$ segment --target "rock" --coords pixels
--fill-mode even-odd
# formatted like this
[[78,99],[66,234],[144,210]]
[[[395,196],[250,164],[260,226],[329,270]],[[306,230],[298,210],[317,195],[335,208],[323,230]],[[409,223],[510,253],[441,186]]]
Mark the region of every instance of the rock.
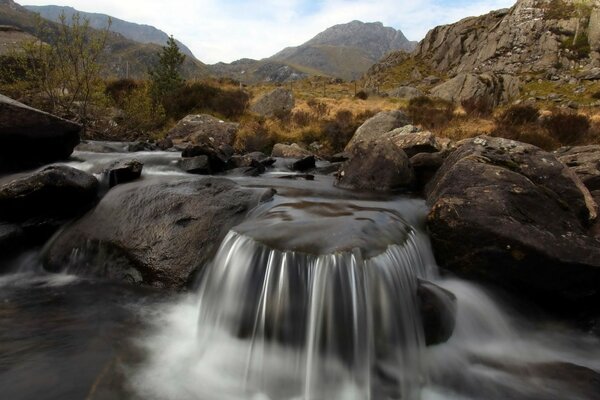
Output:
[[230,122],[226,122],[210,115],[204,114],[189,115],[180,120],[175,127],[168,132],[166,137],[172,140],[174,145],[189,145],[210,143],[217,148],[224,145],[233,146],[239,128],[239,124]]
[[314,155],[312,155],[303,158],[291,164],[290,168],[295,171],[300,171],[302,172],[316,167],[316,160]]
[[31,168],[52,162],[66,159],[70,156],[80,139],[79,134],[82,128],[80,125],[27,106],[0,94],[0,172]]
[[586,146],[566,147],[558,149],[555,153],[559,160],[577,174],[585,186],[591,191],[600,190],[600,145],[590,145]]
[[254,152],[243,155],[234,155],[230,158],[229,163],[232,168],[255,167],[259,165],[266,167],[273,165],[276,161],[275,159],[267,156],[263,153],[259,152]]
[[456,297],[450,292],[430,282],[420,280],[417,289],[417,300],[424,332],[425,336],[426,345],[433,345],[446,342],[451,336],[454,330],[456,319]]
[[88,210],[96,200],[98,183],[94,176],[67,166],[48,166],[38,171],[0,178],[0,246],[12,251],[30,243],[41,244],[56,230],[71,218],[75,217]]
[[277,88],[272,91],[263,95],[259,98],[251,105],[250,110],[251,112],[267,117],[283,115],[290,112],[294,108],[295,102],[293,94],[290,90],[282,88]]
[[313,181],[315,177],[311,174],[291,174],[287,175],[281,175],[277,177],[280,179],[297,180],[301,179],[309,181]]
[[436,152],[434,153],[419,153],[412,156],[409,160],[415,176],[415,184],[418,189],[423,189],[429,182],[442,165],[445,158],[445,154],[440,152]]
[[133,142],[128,145],[128,152],[142,152],[155,151],[159,149],[158,146],[153,143],[146,141],[135,141],[137,142]]
[[600,80],[600,67],[596,67],[588,70],[585,70],[581,72],[577,75],[577,78],[583,80]]
[[199,272],[212,258],[226,233],[243,219],[248,211],[273,194],[271,189],[244,189],[228,179],[207,177],[203,178],[142,180],[125,185],[119,185],[109,191],[96,207],[82,218],[70,225],[55,238],[43,256],[45,267],[52,271],[68,270],[73,273],[95,275],[153,286],[182,289],[193,281],[195,272]]
[[330,157],[329,158],[328,160],[333,163],[343,162],[348,160],[350,158],[350,154],[346,152],[340,152],[342,153],[337,153]]
[[423,79],[423,84],[428,85],[434,85],[440,82],[441,80],[442,79],[437,76],[433,75],[430,75]]
[[272,150],[271,157],[290,158],[302,158],[313,155],[312,153],[295,143],[290,145],[278,143],[279,144],[275,144]]
[[396,129],[384,135],[388,136],[393,144],[404,151],[409,158],[419,153],[431,153],[440,151],[441,146],[437,144],[437,140],[434,134],[428,131],[423,131],[411,125],[407,125]]
[[600,242],[585,234],[596,213],[588,200],[591,196],[576,176],[553,155],[534,146],[505,139],[484,137],[467,140],[450,154],[426,189],[427,203],[432,207],[428,217],[428,225],[435,254],[440,266],[469,278],[483,279],[517,292],[556,312],[564,312],[573,317],[576,313],[589,312],[600,298]]
[[434,88],[430,92],[432,96],[456,103],[460,104],[465,101],[482,102],[490,107],[495,107],[501,104],[506,104],[519,95],[520,87],[520,82],[518,78],[512,75],[488,73],[482,74],[462,73]]
[[425,95],[421,91],[414,87],[408,86],[400,86],[387,92],[387,94],[391,97],[410,100],[411,99]]
[[115,142],[93,141],[81,141],[75,148],[74,150],[83,152],[104,153],[124,153],[128,152],[129,144],[126,142]]
[[137,179],[141,176],[141,174],[143,167],[143,163],[134,159],[129,160],[124,160],[118,161],[109,167],[105,172],[109,179],[109,188],[123,183],[127,183]]
[[392,111],[382,111],[366,121],[359,127],[346,147],[344,151],[349,152],[359,141],[367,141],[375,139],[383,134],[391,131],[397,128],[410,124],[410,119],[401,111],[396,110]]
[[600,52],[600,6],[596,6],[598,7],[593,8],[590,15],[588,30],[588,40],[590,45],[590,49],[593,51]]
[[165,151],[172,148],[174,144],[171,138],[170,138],[167,137],[162,139],[157,142],[157,145],[159,149]]
[[181,159],[179,163],[180,168],[186,172],[190,173],[207,175],[212,173],[212,170],[210,166],[209,158],[205,155],[199,155],[201,156],[190,157]]
[[400,149],[393,145],[389,139],[380,139],[360,143],[354,146],[351,151],[351,158],[342,165],[336,183],[339,187],[363,190],[386,191],[392,191],[408,187],[413,184],[413,173],[407,155]]
[[233,155],[234,151],[232,147],[228,145],[215,146],[212,142],[206,141],[207,142],[188,146],[182,152],[182,157],[186,158],[200,156],[207,156],[211,171],[214,173],[221,172],[228,168],[230,159]]

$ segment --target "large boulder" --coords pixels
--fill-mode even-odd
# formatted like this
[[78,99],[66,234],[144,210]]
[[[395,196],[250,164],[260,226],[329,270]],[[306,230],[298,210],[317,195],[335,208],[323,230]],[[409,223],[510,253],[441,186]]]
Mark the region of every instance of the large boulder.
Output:
[[555,153],[559,160],[576,173],[586,187],[591,191],[600,190],[600,145],[590,145],[586,146],[566,147],[558,149]]
[[9,247],[9,243],[16,245],[23,245],[30,242],[40,242],[44,240],[69,219],[77,216],[89,209],[96,199],[98,182],[94,176],[67,166],[49,166],[32,173],[9,176],[0,179],[0,242],[0,246]]
[[396,110],[391,111],[382,111],[366,121],[359,127],[344,150],[349,151],[359,142],[364,142],[376,139],[385,133],[404,126],[410,124],[409,118],[402,111]]
[[404,151],[395,146],[388,138],[384,138],[359,143],[351,148],[350,159],[343,164],[338,174],[336,185],[340,187],[363,190],[386,191],[393,191],[412,186],[414,177],[409,159]]
[[455,77],[433,88],[430,92],[432,96],[459,104],[466,101],[479,102],[490,107],[495,107],[501,104],[506,104],[519,95],[520,87],[520,82],[518,78],[512,75],[489,73],[480,74],[466,73],[461,73]]
[[428,226],[436,258],[440,266],[467,277],[486,280],[515,291],[555,311],[566,311],[572,316],[581,312],[597,312],[595,305],[600,298],[600,242],[585,233],[596,214],[590,194],[576,176],[553,155],[534,146],[500,138],[479,137],[466,141],[448,157],[427,188],[427,201],[431,208],[428,218]]
[[56,161],[66,159],[70,156],[80,139],[79,134],[82,128],[80,125],[30,107],[0,94],[0,172],[30,168]]
[[409,100],[418,97],[425,95],[420,90],[414,87],[410,86],[400,86],[387,92],[390,97]]
[[403,150],[409,158],[419,153],[432,153],[440,151],[442,146],[438,143],[436,136],[432,133],[428,131],[422,131],[418,128],[412,125],[408,125],[393,130],[383,136],[388,137],[395,146]]
[[69,270],[76,273],[91,274],[159,287],[182,288],[192,281],[194,273],[211,260],[222,239],[229,229],[242,221],[248,211],[273,193],[268,189],[250,189],[241,187],[227,179],[206,177],[175,180],[150,179],[117,186],[109,191],[93,210],[61,232],[53,241],[44,256],[46,268],[53,271]]
[[588,36],[589,44],[592,51],[600,52],[600,5],[598,5],[594,8],[593,8],[589,19]]
[[282,88],[277,88],[259,97],[251,106],[249,111],[267,117],[283,115],[290,112],[294,108],[295,102],[293,94],[290,90]]
[[121,160],[114,163],[107,168],[104,172],[108,178],[109,188],[120,184],[127,183],[140,178],[143,167],[143,163],[135,159],[131,159],[127,160]]
[[272,150],[271,157],[288,158],[302,158],[314,155],[309,151],[294,143],[290,145],[286,144],[279,143],[275,144]]
[[167,133],[167,138],[171,140],[173,144],[178,145],[198,144],[210,142],[217,147],[224,145],[233,146],[239,127],[239,123],[227,122],[210,115],[204,114],[188,115],[179,121],[174,128]]

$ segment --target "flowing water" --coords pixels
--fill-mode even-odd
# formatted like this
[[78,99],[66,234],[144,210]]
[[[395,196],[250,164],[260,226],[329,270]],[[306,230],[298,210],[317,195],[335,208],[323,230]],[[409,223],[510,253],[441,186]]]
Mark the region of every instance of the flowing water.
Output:
[[[181,295],[65,274],[47,274],[39,262],[40,248],[0,262],[0,397],[10,399],[336,400],[391,400],[600,399],[600,342],[597,337],[577,331],[546,316],[520,299],[449,276],[440,276],[423,224],[427,209],[423,201],[409,196],[380,196],[334,189],[331,176],[317,176],[314,181],[278,179],[281,174],[291,174],[280,159],[272,171],[259,178],[230,177],[249,187],[275,187],[277,195],[251,212],[245,222],[229,231],[212,262],[204,270],[194,291]],[[452,337],[445,343],[426,347],[416,295],[419,280],[431,281],[456,295],[456,325]],[[175,166],[179,153],[146,152],[133,154],[145,163],[143,177],[174,179],[186,176]],[[77,152],[70,165],[100,175],[103,168],[118,159],[131,158],[132,154]]]

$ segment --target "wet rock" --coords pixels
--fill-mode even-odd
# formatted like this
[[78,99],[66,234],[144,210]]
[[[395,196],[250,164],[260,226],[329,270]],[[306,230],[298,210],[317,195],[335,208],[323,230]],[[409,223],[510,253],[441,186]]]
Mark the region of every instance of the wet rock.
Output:
[[467,277],[486,280],[510,290],[515,290],[555,312],[564,312],[569,314],[590,312],[600,297],[600,242],[587,235],[587,230],[596,215],[595,206],[590,194],[577,177],[553,155],[534,146],[499,138],[480,137],[466,141],[447,158],[426,189],[427,201],[431,208],[428,218],[428,225],[435,254],[440,266]]
[[314,155],[310,155],[312,156],[308,156],[296,161],[290,165],[290,168],[295,171],[304,171],[315,168],[316,164],[316,160]]
[[333,163],[343,162],[348,160],[350,158],[350,154],[346,152],[340,152],[342,153],[337,153],[330,157],[329,158],[328,160]]
[[199,144],[188,146],[182,152],[182,157],[187,158],[201,156],[207,156],[211,171],[215,173],[224,171],[228,168],[229,162],[234,152],[232,147],[228,145],[215,146],[212,142],[205,142]]
[[427,346],[444,343],[451,337],[454,330],[456,319],[456,297],[450,292],[430,282],[420,280],[417,289],[417,298],[420,315]]
[[166,137],[172,140],[174,145],[189,145],[210,143],[217,148],[224,145],[233,146],[239,128],[239,124],[230,122],[226,122],[210,115],[204,114],[189,115],[180,120],[174,128],[168,132]]
[[179,163],[180,168],[186,172],[196,174],[200,174],[207,175],[212,173],[210,165],[209,158],[203,154],[199,156],[191,157],[181,159]]
[[290,145],[278,143],[279,144],[275,144],[272,150],[271,157],[290,158],[301,158],[313,155],[311,152],[303,148],[295,143]]
[[412,156],[409,160],[415,175],[415,184],[417,188],[422,189],[427,185],[442,165],[446,156],[445,153],[438,152],[434,153],[419,153]]
[[141,176],[143,165],[140,161],[133,159],[131,160],[122,160],[115,163],[108,168],[105,172],[108,176],[109,180],[109,187],[115,186],[119,184],[127,183],[137,179]]
[[600,190],[600,145],[591,145],[587,146],[564,147],[557,150],[555,153],[559,160],[576,173],[587,188],[591,191]]
[[44,255],[46,269],[58,271],[77,266],[78,270],[69,270],[74,273],[95,275],[160,287],[183,288],[193,280],[194,273],[202,269],[211,259],[228,230],[242,221],[248,211],[272,195],[272,190],[243,188],[228,179],[206,177],[202,178],[143,180],[113,187],[93,210],[61,232],[55,239]]
[[408,118],[402,111],[396,110],[392,111],[384,111],[377,114],[363,123],[357,130],[348,144],[345,149],[345,152],[349,152],[357,143],[362,141],[364,142],[376,139],[383,134],[391,131],[397,128],[410,124],[410,120]]
[[158,146],[155,144],[151,142],[147,141],[135,141],[137,142],[133,142],[128,145],[128,152],[142,152],[155,151],[159,150]]
[[170,138],[167,137],[162,139],[157,142],[157,147],[161,150],[165,151],[172,148],[174,144],[171,138]]
[[351,149],[351,158],[343,164],[337,178],[336,185],[345,188],[352,188],[361,190],[392,191],[408,187],[413,184],[413,172],[405,152],[396,147],[388,138],[359,143]]
[[129,144],[126,142],[119,142],[89,141],[83,141],[77,145],[74,150],[77,151],[87,152],[102,153],[124,153],[130,151],[128,150]]
[[282,88],[277,88],[272,91],[263,95],[259,98],[251,105],[250,110],[252,112],[266,117],[283,115],[290,112],[294,108],[295,102],[293,94],[290,90]]
[[277,178],[282,179],[297,180],[301,179],[309,181],[313,181],[315,177],[314,175],[310,174],[290,174],[288,175],[282,175]]
[[96,200],[98,183],[94,176],[67,166],[49,166],[35,172],[4,177],[0,179],[0,246],[9,244],[19,246],[29,243],[41,243],[63,224],[70,219],[77,216],[91,208]]
[[80,125],[27,106],[0,94],[0,172],[19,170],[35,167],[52,162],[66,159],[70,156],[80,139],[79,134],[82,128]]

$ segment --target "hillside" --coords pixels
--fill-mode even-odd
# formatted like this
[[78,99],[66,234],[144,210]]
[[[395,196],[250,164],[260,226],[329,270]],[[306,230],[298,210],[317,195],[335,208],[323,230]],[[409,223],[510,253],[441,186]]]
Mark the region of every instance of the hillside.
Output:
[[367,86],[400,84],[400,80],[409,78],[410,73],[417,77],[432,73],[440,77],[451,76],[462,73],[489,73],[519,75],[568,81],[579,72],[600,66],[600,1],[546,0],[520,0],[510,9],[497,10],[481,16],[466,18],[453,24],[439,26],[431,30],[417,46],[410,58],[393,54],[372,67],[366,75]]
[[[89,20],[91,27],[97,29],[104,29],[107,25],[110,18],[111,24],[110,31],[121,34],[126,38],[141,43],[152,43],[160,45],[165,45],[169,36],[164,32],[152,26],[130,22],[106,14],[92,13],[80,11],[73,8],[53,5],[43,6],[30,6],[26,5],[23,7],[30,11],[38,13],[44,18],[58,23],[62,13],[68,18],[77,13],[81,16]],[[192,51],[180,41],[176,41],[182,52],[188,56],[194,57]]]
[[408,41],[401,31],[388,27],[384,27],[381,22],[365,23],[358,21],[353,21],[346,24],[336,25],[327,29],[300,46],[286,48],[273,56],[259,61],[245,59],[229,64],[220,63],[211,66],[211,70],[218,75],[231,77],[248,82],[273,81],[278,82],[293,80],[311,75],[318,75],[349,80],[357,79],[361,76],[377,61],[387,53],[398,50],[411,51],[416,43]]
[[[139,43],[129,39],[118,33],[110,32],[107,39],[106,50],[103,62],[103,74],[108,77],[123,77],[142,78],[146,76],[148,69],[157,61],[157,55],[161,47],[155,44]],[[34,36],[38,36],[38,14],[28,10],[10,0],[0,0],[0,25],[16,28],[24,33]],[[183,66],[183,73],[187,78],[208,76],[207,67],[201,62],[187,56]],[[49,43],[53,41],[57,31],[57,24],[47,20],[48,32],[38,39]]]

